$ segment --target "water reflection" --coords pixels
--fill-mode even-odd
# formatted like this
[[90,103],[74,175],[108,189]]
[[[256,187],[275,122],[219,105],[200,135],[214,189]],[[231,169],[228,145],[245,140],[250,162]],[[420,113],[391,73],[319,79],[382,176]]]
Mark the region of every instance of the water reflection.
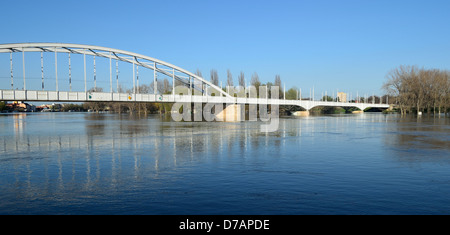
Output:
[[[143,190],[163,190],[165,184],[183,179],[185,174],[194,171],[205,175],[200,179],[205,180],[217,171],[225,169],[233,171],[240,167],[245,171],[257,169],[259,174],[263,172],[302,172],[295,168],[290,168],[290,162],[295,161],[306,155],[338,162],[345,158],[353,152],[365,151],[366,147],[376,152],[376,156],[383,154],[398,161],[411,161],[410,155],[420,153],[442,157],[449,153],[449,118],[437,119],[407,119],[392,115],[339,115],[297,118],[290,117],[281,119],[278,132],[261,134],[259,122],[224,123],[218,122],[167,122],[158,115],[140,116],[84,113],[80,114],[4,115],[1,120],[2,132],[0,136],[0,169],[2,173],[0,184],[0,197],[17,197],[24,201],[56,201],[68,203],[74,206],[109,195],[127,195],[130,191]],[[288,158],[286,165],[265,165],[273,158],[281,159]],[[6,208],[14,210],[14,206],[7,206],[5,201],[0,203],[0,212]],[[248,161],[258,163],[248,166]],[[6,128],[12,123],[15,128]]]
[[105,133],[105,120],[107,120],[107,116],[103,114],[94,113],[89,115],[85,115],[84,118],[86,121],[85,129],[87,136],[96,136],[94,135],[103,136]]
[[[271,142],[272,135],[260,135],[258,123],[188,123],[160,122],[158,116],[129,118],[125,116],[104,114],[73,114],[78,115],[74,120],[82,118],[83,122],[67,121],[67,123],[50,125],[53,121],[54,116],[47,116],[49,120],[47,128],[55,131],[50,134],[43,134],[40,128],[24,128],[25,118],[33,119],[39,116],[29,117],[13,116],[14,130],[15,135],[20,130],[23,135],[19,138],[11,138],[7,133],[0,137],[2,144],[0,163],[3,170],[2,185],[2,192],[10,191],[14,194],[18,193],[25,197],[41,196],[80,197],[79,192],[90,194],[101,191],[125,187],[129,182],[128,178],[139,180],[153,180],[158,178],[162,172],[173,171],[187,163],[206,160],[210,157],[217,159],[224,157],[231,157],[237,153],[272,146],[279,148],[283,143],[279,138]],[[287,131],[278,132],[274,137],[280,137],[288,135],[295,135],[297,127]],[[11,184],[5,182],[14,182],[15,187],[5,187]],[[31,120],[31,125],[39,125]],[[80,129],[85,131],[70,131]]]
[[26,117],[26,113],[16,113],[18,114],[13,114],[14,120],[14,133],[17,135],[19,135],[23,133],[25,123],[24,121]]
[[397,146],[403,149],[435,149],[450,150],[450,122],[449,118],[418,117],[406,117],[402,118],[397,118],[393,124],[389,126],[387,133],[386,144],[392,146]]

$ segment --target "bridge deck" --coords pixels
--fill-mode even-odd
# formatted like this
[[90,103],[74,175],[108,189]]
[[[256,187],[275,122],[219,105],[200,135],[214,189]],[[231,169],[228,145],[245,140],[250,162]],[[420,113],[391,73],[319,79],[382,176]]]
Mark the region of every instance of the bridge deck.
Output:
[[369,107],[376,108],[389,108],[388,104],[362,103],[334,102],[299,100],[269,99],[263,98],[232,98],[220,96],[180,95],[165,95],[145,94],[123,93],[89,92],[69,92],[61,91],[11,90],[0,90],[0,101],[13,101],[44,102],[48,101],[57,102],[87,102],[91,101],[112,102],[164,102],[168,103],[181,102],[204,103],[223,103],[246,104],[260,104],[283,105],[293,105],[302,107],[308,110],[314,107],[319,106],[348,107],[356,107],[362,110]]

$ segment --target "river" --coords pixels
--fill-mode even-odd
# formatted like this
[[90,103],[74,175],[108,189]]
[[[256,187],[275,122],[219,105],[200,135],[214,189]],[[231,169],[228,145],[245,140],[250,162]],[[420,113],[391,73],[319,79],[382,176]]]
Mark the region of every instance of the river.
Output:
[[124,114],[66,113],[19,113],[0,115],[0,214],[244,214],[272,215],[279,214],[450,214],[450,118],[405,117],[375,113],[280,118],[278,131],[271,133],[260,132],[260,122],[175,122],[158,115],[143,116]]

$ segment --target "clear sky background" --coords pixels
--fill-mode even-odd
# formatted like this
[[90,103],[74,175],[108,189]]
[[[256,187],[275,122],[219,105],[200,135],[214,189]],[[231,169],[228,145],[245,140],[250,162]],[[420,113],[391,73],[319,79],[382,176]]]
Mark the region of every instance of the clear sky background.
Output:
[[[427,68],[450,69],[450,1],[446,0],[299,0],[291,1],[210,0],[142,1],[24,1],[2,1],[0,19],[0,43],[37,42],[58,42],[97,45],[130,51],[157,58],[194,72],[199,68],[207,79],[211,69],[218,69],[220,81],[226,82],[226,70],[230,68],[236,85],[239,72],[244,71],[248,82],[252,73],[257,72],[262,83],[273,82],[277,73],[288,88],[295,86],[307,92],[314,86],[317,95],[326,90],[330,94],[337,89],[355,93],[381,94],[381,87],[389,70],[401,65],[416,65]],[[10,64],[2,65],[7,71]]]

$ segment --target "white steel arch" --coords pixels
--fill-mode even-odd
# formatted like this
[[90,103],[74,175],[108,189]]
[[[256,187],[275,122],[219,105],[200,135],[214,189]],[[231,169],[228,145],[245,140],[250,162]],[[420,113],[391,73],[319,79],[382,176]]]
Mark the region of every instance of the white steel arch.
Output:
[[[199,76],[177,66],[151,57],[127,51],[99,46],[77,44],[63,43],[13,43],[11,44],[0,44],[0,53],[21,52],[52,52],[63,53],[82,54],[96,56],[118,60],[138,65],[143,67],[148,68],[178,80],[186,85],[198,90],[205,92],[203,84],[210,87],[214,90],[219,92],[226,97],[231,98],[233,97],[217,86]],[[164,66],[173,70],[172,73],[166,70],[167,69],[158,68],[158,64]],[[202,86],[201,87],[197,86],[195,82],[192,82],[191,78],[201,82]],[[182,74],[187,76],[177,75],[176,76],[175,71]]]
[[[227,103],[255,105],[296,105],[308,110],[316,106],[337,106],[344,107],[353,106],[363,110],[368,107],[381,108],[389,108],[388,104],[361,103],[335,102],[278,99],[258,98],[250,87],[243,91],[243,97],[231,95],[203,78],[186,70],[169,63],[154,58],[131,52],[110,48],[97,46],[63,43],[15,43],[11,44],[0,44],[0,53],[10,53],[11,73],[11,89],[0,90],[0,100],[9,101],[59,101],[70,102],[101,101],[134,102],[167,102],[172,103],[176,102],[185,103],[210,103],[223,104]],[[76,54],[96,56],[110,59],[110,78],[111,92],[88,92],[86,86],[86,68],[84,68],[85,84],[85,92],[67,91],[58,91],[57,62],[57,53],[69,53],[69,82],[71,78],[70,67],[70,54]],[[112,87],[112,74],[111,61],[112,59],[129,63],[151,69],[156,73],[160,73],[173,78],[174,85],[176,79],[188,87],[201,91],[202,95],[193,94],[189,88],[189,96],[172,93],[172,95],[142,94],[136,94],[134,81],[135,77],[133,73],[133,82],[134,92],[118,92],[114,93]],[[52,91],[44,90],[44,84],[42,81],[42,91],[26,89],[25,68],[24,52],[41,52],[41,69],[43,68],[42,61],[42,52],[55,52],[55,57],[56,91]],[[13,82],[13,62],[12,53],[17,52],[22,53],[23,75],[23,90],[14,89]],[[220,93],[220,96],[209,96],[210,91],[216,93]],[[94,84],[95,82],[95,66],[94,64]],[[43,70],[41,70],[43,79]]]

